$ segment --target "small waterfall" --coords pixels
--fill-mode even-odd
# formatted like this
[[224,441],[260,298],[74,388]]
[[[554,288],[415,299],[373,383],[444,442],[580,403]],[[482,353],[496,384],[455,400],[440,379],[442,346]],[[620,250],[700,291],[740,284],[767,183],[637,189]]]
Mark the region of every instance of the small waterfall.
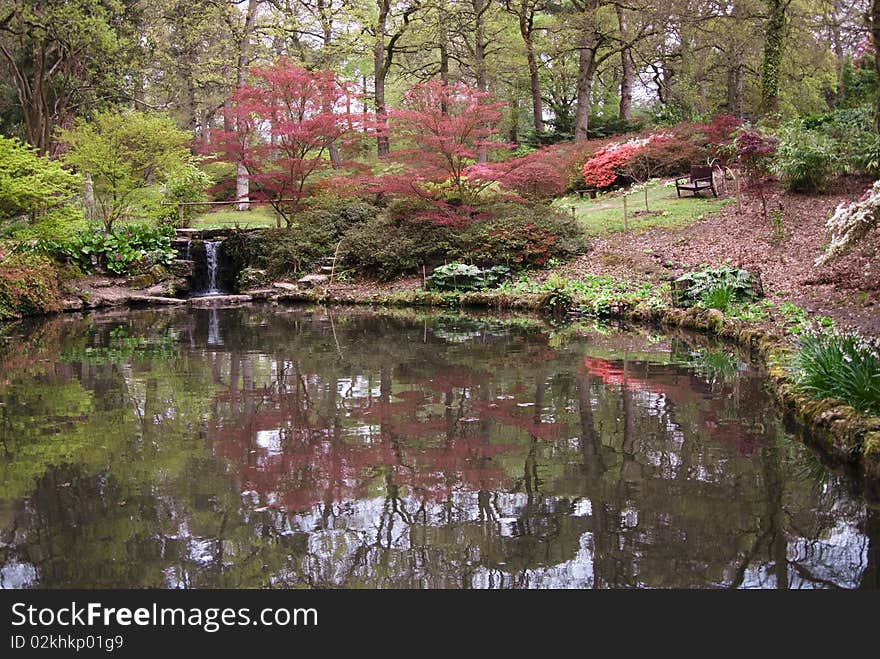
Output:
[[217,273],[217,249],[221,241],[205,241],[206,259],[208,278],[208,287],[205,292],[208,294],[215,294],[220,293],[216,283]]
[[192,260],[191,251],[191,245],[192,241],[191,240],[187,240],[184,254],[183,259],[187,261],[188,261]]

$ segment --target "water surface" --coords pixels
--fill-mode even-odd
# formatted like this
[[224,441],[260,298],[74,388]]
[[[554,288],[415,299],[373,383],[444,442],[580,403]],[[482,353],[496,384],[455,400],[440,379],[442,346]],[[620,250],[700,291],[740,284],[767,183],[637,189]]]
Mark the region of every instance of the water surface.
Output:
[[17,324],[0,329],[0,522],[0,587],[300,587],[563,588],[695,587],[830,588],[877,587],[880,532],[877,516],[786,433],[760,370],[727,348],[698,337],[585,325],[549,326],[537,319],[257,306],[231,309],[125,311]]

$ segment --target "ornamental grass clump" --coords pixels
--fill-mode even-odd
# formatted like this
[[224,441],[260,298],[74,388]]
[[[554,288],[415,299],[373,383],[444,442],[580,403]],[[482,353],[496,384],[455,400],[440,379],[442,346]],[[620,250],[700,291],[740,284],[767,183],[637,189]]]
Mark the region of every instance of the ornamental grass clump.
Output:
[[872,342],[856,334],[843,335],[819,333],[809,333],[802,336],[792,364],[795,381],[799,389],[817,398],[840,398],[857,410],[874,415],[880,415],[880,348],[876,341]]

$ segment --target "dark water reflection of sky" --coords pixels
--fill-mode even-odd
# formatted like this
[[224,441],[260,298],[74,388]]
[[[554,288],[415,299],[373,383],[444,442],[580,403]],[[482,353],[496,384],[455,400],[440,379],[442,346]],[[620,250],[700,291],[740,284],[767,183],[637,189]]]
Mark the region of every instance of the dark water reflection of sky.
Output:
[[232,587],[628,588],[633,587],[847,588],[877,587],[879,517],[788,435],[767,392],[762,373],[729,348],[698,337],[582,324],[554,328],[535,318],[259,306],[221,310],[147,310],[22,323],[0,329],[0,567],[0,587]]

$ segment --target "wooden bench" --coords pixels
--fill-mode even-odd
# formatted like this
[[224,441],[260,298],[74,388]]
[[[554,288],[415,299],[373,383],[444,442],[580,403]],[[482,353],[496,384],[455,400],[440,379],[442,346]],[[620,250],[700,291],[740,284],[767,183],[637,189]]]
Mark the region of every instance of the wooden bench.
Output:
[[591,199],[596,199],[598,192],[598,188],[589,188],[585,189],[574,190],[575,192],[579,197],[579,198],[583,199],[584,195],[588,194]]
[[682,191],[690,192],[695,196],[699,196],[705,190],[711,190],[714,197],[718,197],[717,191],[715,187],[712,168],[708,166],[699,166],[691,168],[689,177],[677,179],[675,183],[678,197],[680,198]]

